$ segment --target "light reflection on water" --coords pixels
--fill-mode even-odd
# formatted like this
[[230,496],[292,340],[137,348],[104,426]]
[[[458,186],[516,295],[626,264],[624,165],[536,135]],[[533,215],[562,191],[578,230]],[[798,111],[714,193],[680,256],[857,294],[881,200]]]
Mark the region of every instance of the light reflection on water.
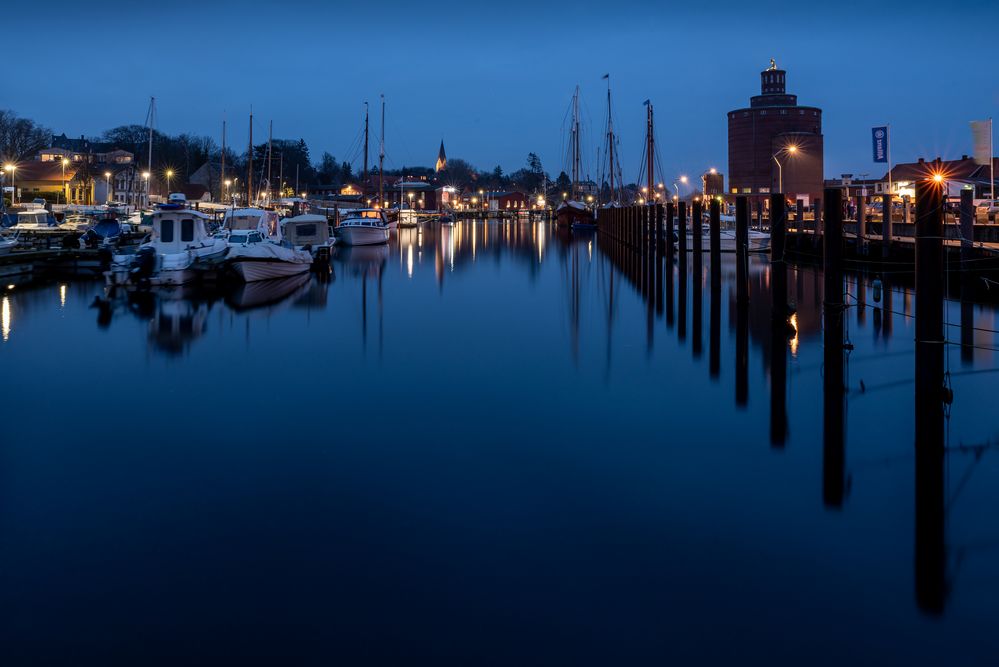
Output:
[[[926,492],[915,493],[913,296],[903,276],[875,287],[875,276],[848,274],[842,350],[826,348],[820,270],[790,265],[786,278],[792,330],[771,316],[775,272],[763,257],[750,260],[745,302],[739,302],[734,256],[668,266],[587,235],[574,237],[545,223],[461,223],[399,230],[390,246],[337,248],[328,273],[242,287],[109,295],[95,282],[21,286],[3,295],[0,359],[8,386],[0,484],[0,590],[6,591],[0,639],[16,659],[46,651],[51,663],[100,655],[176,655],[179,635],[214,653],[238,645],[239,656],[287,657],[288,646],[339,662],[478,661],[487,645],[495,662],[706,663],[815,662],[814,646],[824,645],[829,661],[973,662],[994,654],[999,585],[994,572],[999,471],[994,403],[995,306],[948,301],[949,345],[944,359],[955,401],[947,408],[946,493],[926,513]],[[95,639],[106,626],[143,640]],[[72,419],[51,419],[71,402]]]

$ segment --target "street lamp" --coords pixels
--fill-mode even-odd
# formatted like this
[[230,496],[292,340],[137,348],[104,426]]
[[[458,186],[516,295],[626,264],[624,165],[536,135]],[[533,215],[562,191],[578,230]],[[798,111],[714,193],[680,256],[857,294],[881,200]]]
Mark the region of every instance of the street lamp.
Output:
[[170,181],[173,175],[173,171],[169,169],[165,172],[166,180],[167,192],[167,196],[169,199],[170,189]]
[[68,204],[68,198],[66,195],[66,184],[65,169],[69,161],[66,157],[61,160],[62,174],[62,178],[63,186],[62,190],[63,192],[63,196]]
[[782,195],[784,192],[782,176],[782,166],[779,160],[777,159],[778,155],[785,153],[790,156],[796,154],[798,147],[792,144],[781,149],[774,153],[772,157],[778,167],[779,181],[779,191]]
[[106,170],[105,174],[106,181],[106,203],[111,201],[111,195],[110,182],[111,172]]
[[15,201],[16,193],[17,193],[14,178],[15,166],[12,164],[8,164],[5,166],[5,170],[9,175],[10,183],[12,191],[11,197],[11,201],[12,205],[18,203]]

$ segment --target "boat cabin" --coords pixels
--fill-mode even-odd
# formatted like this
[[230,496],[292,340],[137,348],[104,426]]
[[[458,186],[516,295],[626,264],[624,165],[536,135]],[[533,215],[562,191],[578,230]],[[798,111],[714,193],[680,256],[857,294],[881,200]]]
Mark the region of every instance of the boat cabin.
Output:
[[277,212],[253,208],[245,208],[243,209],[231,209],[226,212],[223,222],[223,227],[230,232],[254,230],[273,240],[280,241],[280,232],[279,218]]
[[57,224],[54,217],[46,210],[42,208],[38,208],[30,210],[20,211],[17,214],[17,225],[21,226],[28,225],[35,227],[57,226]]
[[151,240],[161,253],[182,252],[193,244],[209,237],[206,224],[208,217],[191,209],[159,210],[154,213],[152,221],[152,233]]
[[282,221],[283,234],[286,241],[295,248],[301,248],[305,246],[319,247],[329,245],[330,237],[329,223],[325,216],[317,215],[300,215]]

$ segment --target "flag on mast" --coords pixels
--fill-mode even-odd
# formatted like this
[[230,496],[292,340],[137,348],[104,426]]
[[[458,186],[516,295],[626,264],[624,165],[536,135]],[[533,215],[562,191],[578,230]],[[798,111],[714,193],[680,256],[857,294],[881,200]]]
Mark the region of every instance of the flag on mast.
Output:
[[984,120],[970,122],[973,140],[973,151],[975,162],[980,165],[990,165],[992,161],[992,118]]
[[888,163],[888,158],[889,146],[888,127],[886,126],[872,128],[872,138],[873,162],[878,163]]

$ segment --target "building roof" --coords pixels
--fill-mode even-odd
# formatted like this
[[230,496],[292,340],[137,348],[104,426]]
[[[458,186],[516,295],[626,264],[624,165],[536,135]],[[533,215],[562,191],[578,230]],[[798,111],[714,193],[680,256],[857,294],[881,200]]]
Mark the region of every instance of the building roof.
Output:
[[[948,180],[975,181],[988,182],[991,177],[989,165],[980,165],[971,157],[965,155],[959,160],[941,161],[942,172]],[[912,181],[927,177],[934,172],[933,162],[920,158],[916,163],[902,163],[892,166],[891,177],[893,181]],[[999,158],[993,158],[995,166],[999,166]],[[889,173],[885,172],[883,180],[887,181]]]
[[[63,180],[63,169],[61,161],[24,161],[16,164],[14,175],[15,183],[25,181],[51,181],[58,182]],[[77,168],[70,164],[65,168],[65,178],[68,182],[74,178]]]

